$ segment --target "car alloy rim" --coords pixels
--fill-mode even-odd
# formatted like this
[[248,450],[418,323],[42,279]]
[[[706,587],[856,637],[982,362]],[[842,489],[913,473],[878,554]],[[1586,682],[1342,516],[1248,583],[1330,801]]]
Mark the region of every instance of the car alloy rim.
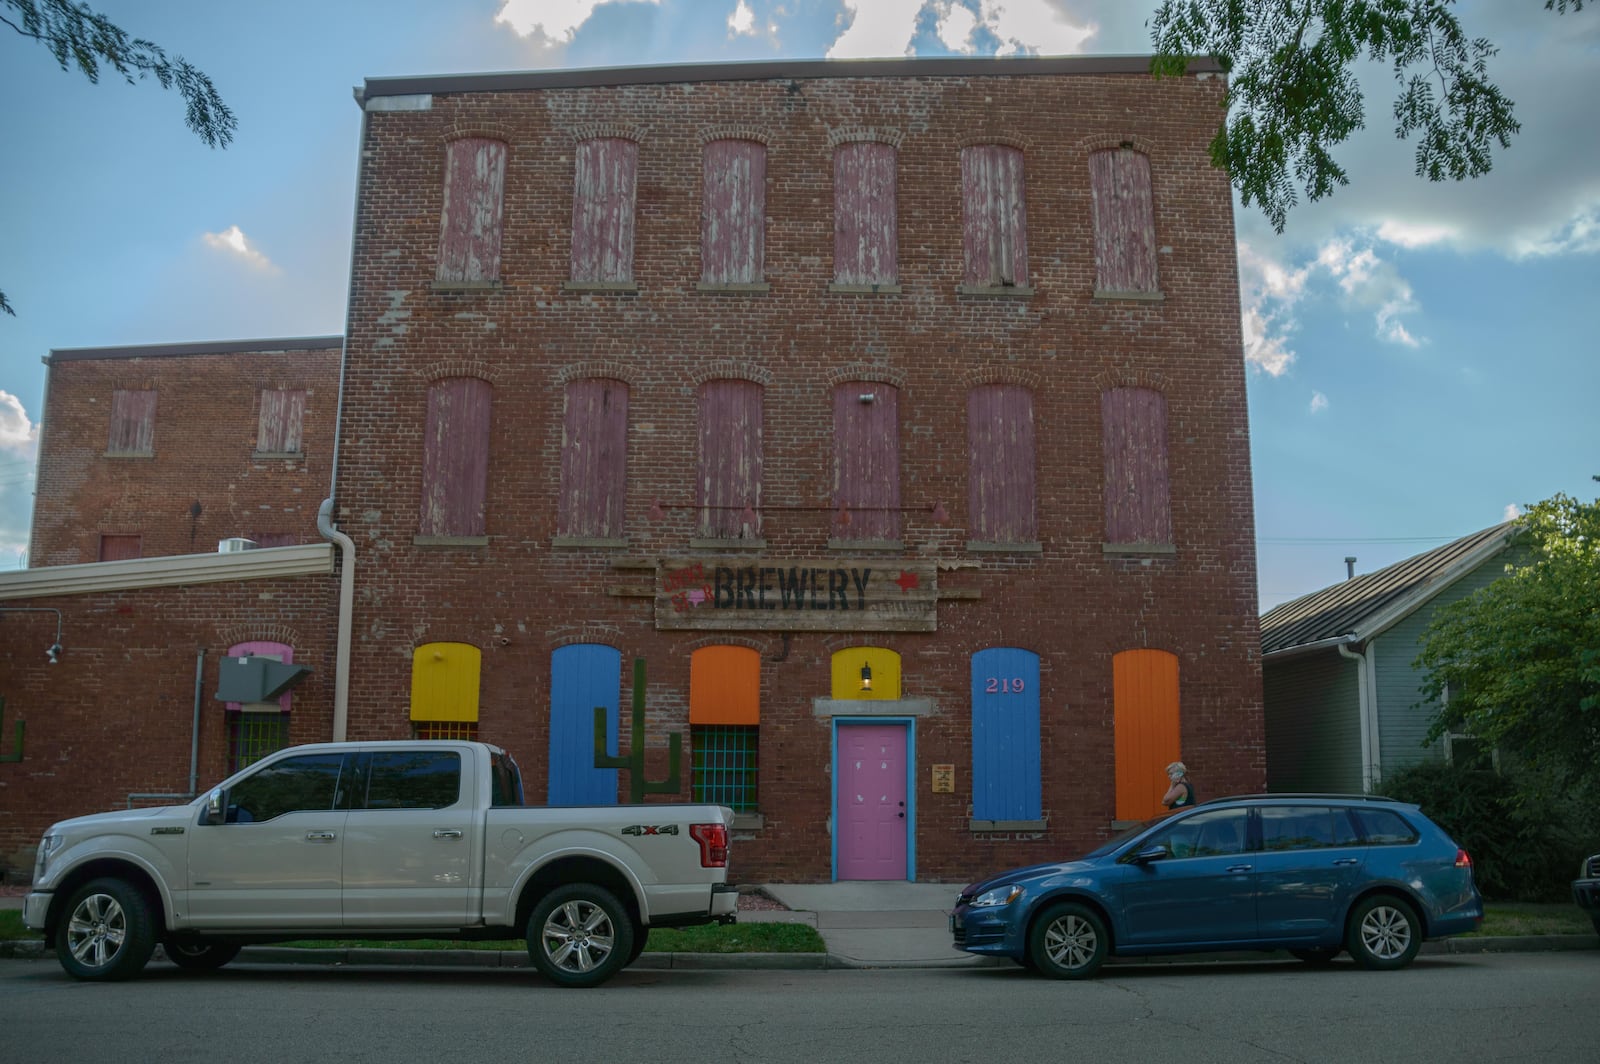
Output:
[[556,967],[571,972],[586,973],[597,967],[614,950],[614,929],[604,909],[590,901],[574,900],[565,903],[553,911],[547,919],[542,932],[545,952]]
[[67,932],[69,950],[75,959],[91,967],[103,967],[115,957],[122,947],[126,937],[126,915],[117,900],[108,895],[97,893],[84,898],[74,910],[69,920]]
[[1367,913],[1361,924],[1361,936],[1364,945],[1373,955],[1386,960],[1394,959],[1402,956],[1410,945],[1411,935],[1410,922],[1402,912],[1392,906],[1379,906]]
[[1045,949],[1051,961],[1061,967],[1071,969],[1082,967],[1090,961],[1096,950],[1097,938],[1094,928],[1087,920],[1075,915],[1070,915],[1051,923],[1045,937]]

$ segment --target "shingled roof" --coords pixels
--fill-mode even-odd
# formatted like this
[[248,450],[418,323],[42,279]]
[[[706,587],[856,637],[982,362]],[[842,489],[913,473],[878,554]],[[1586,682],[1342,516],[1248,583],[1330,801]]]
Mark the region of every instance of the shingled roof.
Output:
[[1513,521],[1494,526],[1368,574],[1364,574],[1274,607],[1260,618],[1264,658],[1340,643],[1359,643],[1374,636],[1408,614],[1507,546],[1518,525]]

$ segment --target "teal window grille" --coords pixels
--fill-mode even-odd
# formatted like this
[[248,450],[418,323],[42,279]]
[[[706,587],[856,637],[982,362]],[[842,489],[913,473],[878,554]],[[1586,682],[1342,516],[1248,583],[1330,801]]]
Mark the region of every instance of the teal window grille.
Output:
[[692,757],[692,796],[694,801],[728,806],[739,812],[754,812],[757,808],[757,747],[758,727],[745,725],[696,725],[691,727]]
[[476,741],[478,737],[478,723],[474,721],[413,721],[414,738],[420,740],[461,740]]
[[289,745],[289,715],[284,713],[240,711],[228,714],[229,773],[237,772],[269,754]]

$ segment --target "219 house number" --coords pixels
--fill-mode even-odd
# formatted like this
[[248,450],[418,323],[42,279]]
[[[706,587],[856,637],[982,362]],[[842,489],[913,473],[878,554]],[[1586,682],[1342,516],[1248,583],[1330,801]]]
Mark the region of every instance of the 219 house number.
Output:
[[1006,678],[988,677],[985,682],[985,693],[996,694],[1022,693],[1025,689],[1025,681],[1021,678]]

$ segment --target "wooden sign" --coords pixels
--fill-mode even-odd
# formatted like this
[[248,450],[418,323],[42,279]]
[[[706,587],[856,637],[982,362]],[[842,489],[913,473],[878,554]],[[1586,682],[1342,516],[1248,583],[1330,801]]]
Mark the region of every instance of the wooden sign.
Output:
[[931,789],[932,793],[954,793],[955,785],[955,764],[933,764],[932,769],[932,782]]
[[655,609],[657,629],[773,631],[936,631],[936,564],[889,558],[876,559],[768,560],[740,557],[711,559],[668,559],[658,567]]

